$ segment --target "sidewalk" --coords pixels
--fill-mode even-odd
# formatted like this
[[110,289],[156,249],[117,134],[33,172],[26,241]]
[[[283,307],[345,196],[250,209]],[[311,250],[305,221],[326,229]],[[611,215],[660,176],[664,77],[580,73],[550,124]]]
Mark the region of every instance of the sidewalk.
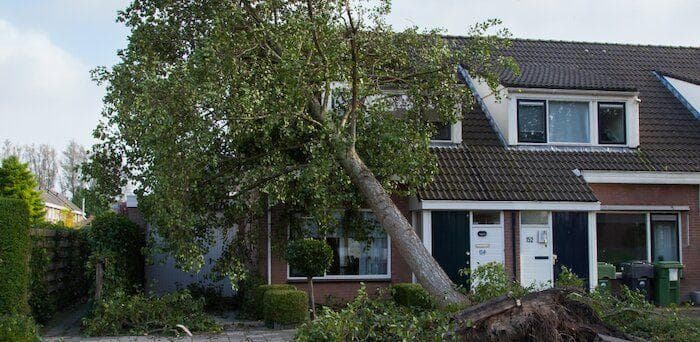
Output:
[[241,341],[262,342],[273,342],[294,341],[295,329],[283,330],[275,330],[266,328],[261,322],[247,321],[238,321],[234,319],[235,315],[215,316],[218,322],[225,330],[220,334],[211,334],[176,337],[154,336],[121,336],[99,337],[86,337],[80,336],[80,320],[90,308],[86,303],[69,310],[57,313],[42,331],[44,341],[51,342],[96,341],[115,342],[136,341],[140,342],[153,341],[206,341],[237,342]]

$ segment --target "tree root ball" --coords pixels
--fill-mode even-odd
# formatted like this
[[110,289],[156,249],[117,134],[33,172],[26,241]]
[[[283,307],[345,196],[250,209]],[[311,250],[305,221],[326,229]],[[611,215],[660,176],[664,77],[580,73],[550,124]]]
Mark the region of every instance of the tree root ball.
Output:
[[457,324],[455,333],[466,341],[609,341],[632,340],[636,339],[601,321],[590,306],[572,299],[569,295],[576,290],[570,289],[551,289],[539,292],[531,293],[519,299],[515,299],[503,296],[465,309],[455,315]]

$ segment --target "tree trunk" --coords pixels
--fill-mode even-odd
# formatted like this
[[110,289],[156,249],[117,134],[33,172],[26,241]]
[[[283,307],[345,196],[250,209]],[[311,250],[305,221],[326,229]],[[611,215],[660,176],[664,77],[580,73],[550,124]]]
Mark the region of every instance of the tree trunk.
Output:
[[309,291],[309,303],[311,310],[311,316],[312,320],[316,320],[315,301],[314,291],[313,284],[313,279],[312,277],[308,277]]
[[453,283],[425,247],[411,225],[394,203],[371,171],[364,163],[354,149],[337,152],[337,157],[346,172],[351,178],[354,185],[358,187],[381,225],[391,238],[399,253],[407,263],[419,282],[434,299],[443,307],[449,304],[467,302],[467,298],[456,289]]

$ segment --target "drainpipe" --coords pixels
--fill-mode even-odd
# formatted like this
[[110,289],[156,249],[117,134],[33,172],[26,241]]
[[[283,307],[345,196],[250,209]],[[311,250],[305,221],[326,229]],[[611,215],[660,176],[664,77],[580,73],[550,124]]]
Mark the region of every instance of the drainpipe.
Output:
[[515,231],[515,227],[516,219],[515,221],[516,212],[512,210],[511,215],[511,228],[512,250],[512,258],[513,280],[517,282],[517,277],[516,275],[517,269],[516,242]]

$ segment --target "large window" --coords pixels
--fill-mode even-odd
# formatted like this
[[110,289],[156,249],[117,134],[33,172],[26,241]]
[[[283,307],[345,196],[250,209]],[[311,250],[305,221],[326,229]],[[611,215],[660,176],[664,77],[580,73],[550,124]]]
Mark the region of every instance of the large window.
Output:
[[546,116],[545,101],[531,101],[519,100],[518,103],[517,121],[518,129],[518,142],[542,143],[546,142]]
[[[362,210],[361,214],[364,221],[369,227],[369,237],[363,240],[355,239],[352,233],[344,231],[342,219],[339,220],[339,226],[332,232],[323,237],[319,236],[317,227],[314,220],[310,218],[304,220],[304,227],[313,237],[324,238],[333,250],[333,259],[330,267],[323,278],[389,278],[390,248],[389,238],[376,221],[372,212]],[[289,277],[302,277],[299,273],[290,268]]]
[[598,139],[600,144],[626,144],[626,131],[625,108],[625,103],[602,103],[602,102],[598,104]]
[[598,261],[610,263],[614,265],[619,269],[621,263],[627,261],[647,259],[646,222],[646,214],[610,214],[606,213],[597,215],[597,233]]
[[[616,213],[602,213],[597,215],[597,233],[598,261],[611,263],[619,269],[621,262],[639,260],[654,261],[680,261],[678,214]],[[651,260],[648,257],[651,252]]]
[[577,143],[590,143],[590,133],[589,124],[590,120],[589,113],[589,102],[556,101],[548,101],[548,120],[549,142]]
[[624,102],[604,102],[580,100],[542,100],[518,99],[517,104],[517,140],[521,143],[581,144],[586,145],[594,144],[609,145],[622,145],[627,144],[626,107]]

